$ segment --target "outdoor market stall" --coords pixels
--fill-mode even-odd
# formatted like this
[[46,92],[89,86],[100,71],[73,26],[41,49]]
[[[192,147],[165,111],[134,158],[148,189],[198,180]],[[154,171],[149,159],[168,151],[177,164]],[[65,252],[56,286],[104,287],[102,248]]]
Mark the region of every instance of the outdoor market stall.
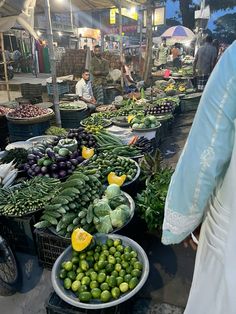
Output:
[[[168,186],[173,171],[162,165],[158,147],[160,140],[167,136],[181,103],[178,96],[166,96],[166,85],[160,98],[158,90],[148,90],[124,97],[118,97],[112,105],[98,107],[97,112],[79,123],[65,129],[52,126],[46,131],[46,135],[33,138],[29,137],[27,141],[10,144],[0,156],[0,172],[1,180],[0,196],[3,201],[0,206],[0,222],[2,235],[8,239],[13,249],[37,254],[42,267],[52,269],[52,281],[55,291],[65,302],[79,308],[94,309],[115,306],[134,296],[147,280],[149,268],[148,259],[142,248],[129,238],[121,237],[122,230],[131,226],[133,220],[138,216],[144,220],[149,230],[159,229],[162,224],[164,204]],[[32,109],[32,116],[37,119],[48,115],[48,111],[26,105],[20,108],[2,109],[2,115],[6,115],[8,119],[29,120],[33,118],[26,114]],[[80,102],[60,103],[61,110],[83,110]],[[123,253],[126,257],[124,261],[120,259]],[[130,266],[129,273],[125,273]],[[78,262],[83,257],[83,262]]]

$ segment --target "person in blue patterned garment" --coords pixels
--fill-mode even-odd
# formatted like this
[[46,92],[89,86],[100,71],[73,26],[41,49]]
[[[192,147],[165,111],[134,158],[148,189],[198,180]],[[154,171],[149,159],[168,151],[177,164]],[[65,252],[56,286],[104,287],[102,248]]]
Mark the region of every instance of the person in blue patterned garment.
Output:
[[163,226],[162,242],[167,245],[179,243],[183,241],[190,241],[190,234],[194,240],[194,231],[201,225],[200,237],[198,246],[192,285],[187,305],[184,314],[236,314],[236,299],[235,295],[236,287],[236,195],[235,191],[236,181],[236,138],[235,134],[236,126],[236,41],[226,51],[213,70],[201,99],[190,133],[170,184],[165,206],[165,214]]

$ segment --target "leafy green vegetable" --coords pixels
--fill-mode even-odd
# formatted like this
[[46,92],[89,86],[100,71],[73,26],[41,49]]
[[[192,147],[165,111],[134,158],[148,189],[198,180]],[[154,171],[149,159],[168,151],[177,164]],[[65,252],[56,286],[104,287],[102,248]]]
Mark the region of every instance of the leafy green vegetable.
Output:
[[96,223],[95,226],[98,232],[100,233],[104,233],[106,234],[112,231],[113,229],[110,216],[109,215],[105,215],[107,216],[100,217],[99,222]]
[[98,218],[99,216],[99,218],[110,214],[111,210],[110,205],[109,207],[108,200],[106,199],[103,199],[99,200],[96,204],[95,202],[94,209],[94,213]]
[[116,208],[116,209],[112,211],[110,215],[111,219],[111,220],[113,227],[119,228],[123,226],[129,217],[130,215],[130,210],[128,206],[126,205],[120,205],[120,206]]
[[106,197],[109,199],[111,199],[117,196],[120,196],[121,192],[120,187],[116,184],[110,184],[107,188],[105,192]]
[[109,200],[109,204],[112,210],[116,209],[119,206],[128,202],[126,198],[122,195],[118,196],[117,196]]
[[168,188],[173,172],[173,170],[168,168],[164,168],[166,169],[161,169],[155,174],[146,181],[146,189],[141,192],[141,194],[137,194],[136,203],[140,217],[146,221],[149,230],[161,229],[163,221],[164,215],[164,209]]

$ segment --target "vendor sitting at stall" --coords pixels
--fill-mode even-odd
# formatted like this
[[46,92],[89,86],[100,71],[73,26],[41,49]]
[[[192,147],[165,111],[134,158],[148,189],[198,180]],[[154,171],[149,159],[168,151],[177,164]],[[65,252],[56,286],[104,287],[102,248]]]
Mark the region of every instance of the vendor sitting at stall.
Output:
[[135,91],[137,91],[136,83],[133,78],[132,75],[132,56],[129,56],[129,55],[125,57],[125,63],[123,67],[123,74],[124,80],[125,92],[128,93]]
[[93,112],[96,110],[96,100],[93,95],[92,87],[90,79],[90,75],[89,70],[85,69],[82,72],[82,77],[78,82],[76,85],[76,93],[81,101],[84,101],[87,105],[91,114]]

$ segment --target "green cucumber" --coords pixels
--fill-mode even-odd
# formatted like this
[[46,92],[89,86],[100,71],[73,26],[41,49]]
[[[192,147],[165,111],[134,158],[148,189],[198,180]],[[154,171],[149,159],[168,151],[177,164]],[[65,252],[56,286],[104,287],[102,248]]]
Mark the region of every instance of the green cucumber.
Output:
[[38,229],[46,228],[52,225],[51,224],[49,221],[45,220],[44,220],[42,221],[41,221],[35,224],[34,227]]

